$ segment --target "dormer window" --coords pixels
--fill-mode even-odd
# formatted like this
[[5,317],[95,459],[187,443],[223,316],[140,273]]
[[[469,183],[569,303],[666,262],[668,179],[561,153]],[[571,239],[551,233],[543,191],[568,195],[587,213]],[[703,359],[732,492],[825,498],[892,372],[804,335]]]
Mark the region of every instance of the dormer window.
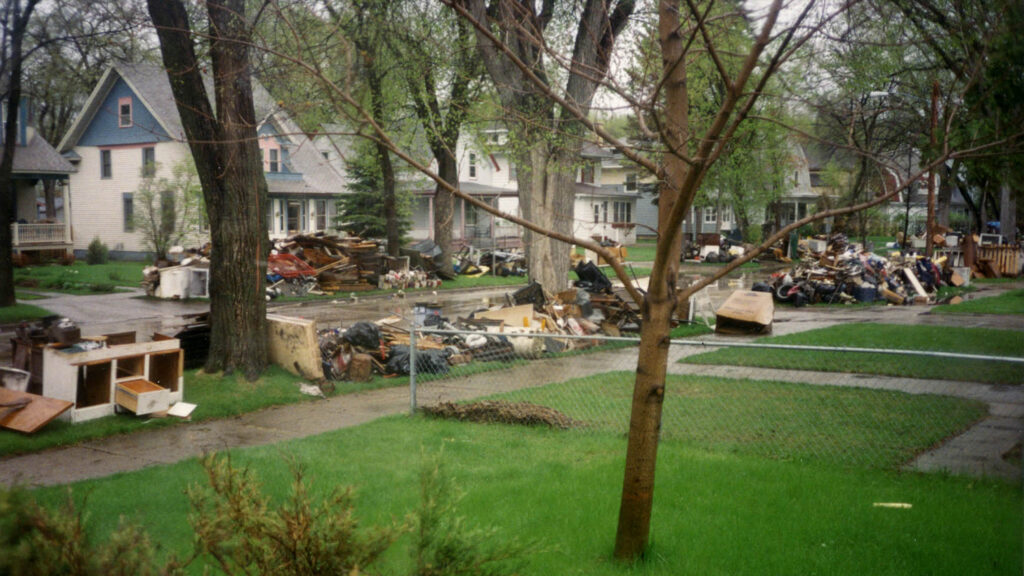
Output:
[[469,153],[469,178],[474,179],[477,177],[477,172],[476,155],[473,153]]
[[122,98],[118,98],[118,128],[130,128],[132,124],[131,119],[131,96]]
[[277,149],[269,149],[269,172],[275,173],[280,171],[279,152]]

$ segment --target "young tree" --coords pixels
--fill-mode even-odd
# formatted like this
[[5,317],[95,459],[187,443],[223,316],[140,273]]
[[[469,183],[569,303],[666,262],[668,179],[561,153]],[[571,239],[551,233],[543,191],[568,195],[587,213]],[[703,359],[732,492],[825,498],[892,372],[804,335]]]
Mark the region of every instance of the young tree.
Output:
[[356,143],[354,152],[346,159],[348,182],[348,192],[337,197],[336,227],[357,236],[379,238],[388,236],[390,232],[397,232],[397,236],[400,240],[404,238],[411,227],[409,194],[396,189],[396,217],[390,221],[380,200],[381,193],[384,183],[376,145],[366,140]]
[[267,185],[263,175],[261,155],[258,146],[249,63],[252,23],[246,20],[246,3],[242,0],[208,0],[206,4],[209,27],[207,37],[215,104],[209,99],[201,72],[205,67],[199,56],[188,12],[182,0],[148,0],[148,9],[157,31],[164,63],[202,186],[213,246],[210,277],[211,337],[207,370],[229,372],[238,368],[250,379],[255,379],[267,365],[266,314],[264,282],[269,240],[267,236]]
[[156,178],[156,166],[144,168],[144,178],[135,194],[136,211],[133,224],[136,230],[141,233],[147,246],[153,253],[156,259],[165,259],[170,248],[185,241],[198,241],[205,218],[202,202],[202,191],[194,164],[190,159],[176,164],[172,167],[170,178],[164,177]]

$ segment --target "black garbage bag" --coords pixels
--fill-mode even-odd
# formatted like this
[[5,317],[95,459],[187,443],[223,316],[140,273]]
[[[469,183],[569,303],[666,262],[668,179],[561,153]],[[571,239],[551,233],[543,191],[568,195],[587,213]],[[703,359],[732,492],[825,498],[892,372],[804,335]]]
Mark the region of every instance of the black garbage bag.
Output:
[[[447,374],[449,370],[446,351],[440,350],[418,350],[416,354],[416,365],[417,373]],[[410,374],[410,350],[408,346],[396,345],[391,347],[386,367],[389,373],[405,375]]]
[[511,298],[516,305],[533,304],[536,310],[541,311],[546,303],[546,299],[544,295],[543,288],[540,284],[535,281],[531,281],[528,285],[512,293]]
[[342,338],[347,342],[353,346],[369,350],[377,350],[380,346],[380,334],[377,326],[369,322],[357,322],[353,326],[346,330]]
[[594,263],[589,262],[582,262],[574,269],[579,279],[573,285],[592,293],[605,293],[611,290],[612,283]]

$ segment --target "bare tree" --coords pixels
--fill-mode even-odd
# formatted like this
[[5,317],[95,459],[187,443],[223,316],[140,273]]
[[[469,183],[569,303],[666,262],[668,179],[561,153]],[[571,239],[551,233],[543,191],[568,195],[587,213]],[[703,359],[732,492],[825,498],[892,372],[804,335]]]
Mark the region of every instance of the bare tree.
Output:
[[246,21],[245,0],[208,0],[206,4],[209,27],[207,38],[215,104],[209,100],[201,71],[206,66],[200,60],[188,13],[182,0],[148,0],[148,8],[160,41],[162,56],[200,180],[210,224],[212,245],[210,288],[211,318],[211,340],[206,370],[228,372],[238,368],[250,379],[256,378],[267,365],[266,314],[264,282],[269,240],[267,236],[267,191],[258,144],[249,61],[252,24]]
[[13,273],[12,244],[13,240],[10,224],[14,216],[12,211],[15,192],[15,183],[13,179],[13,171],[22,87],[22,75],[24,63],[24,45],[27,29],[38,0],[27,0],[23,6],[19,0],[4,1],[1,16],[3,26],[0,39],[0,94],[7,107],[7,116],[3,119],[2,150],[0,157],[0,307],[12,306],[16,304]]

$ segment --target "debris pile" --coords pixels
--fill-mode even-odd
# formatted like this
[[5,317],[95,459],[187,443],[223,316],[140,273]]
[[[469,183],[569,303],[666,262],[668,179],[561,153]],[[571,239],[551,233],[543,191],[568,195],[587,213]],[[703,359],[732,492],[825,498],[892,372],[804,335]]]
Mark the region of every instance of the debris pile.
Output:
[[758,282],[753,287],[753,291],[772,292],[776,301],[792,303],[799,308],[807,304],[869,302],[884,300],[892,304],[925,304],[934,302],[937,289],[944,284],[961,285],[965,280],[950,267],[939,268],[949,260],[943,257],[935,261],[912,254],[893,253],[887,258],[861,249],[858,245],[850,244],[844,235],[836,234],[827,239],[813,238],[800,241],[801,260],[792,270],[773,273],[770,283]]
[[376,242],[352,236],[344,237],[321,235],[295,235],[276,242],[268,261],[268,298],[280,295],[301,296],[312,293],[329,294],[340,292],[357,292],[375,289],[382,285],[382,276],[389,270]]
[[[385,375],[405,375],[411,372],[411,329],[423,326],[456,332],[478,332],[474,334],[419,335],[416,339],[416,372],[423,374],[446,374],[453,366],[475,362],[507,361],[517,358],[534,358],[595,345],[593,340],[557,337],[563,335],[582,337],[597,335],[619,335],[623,332],[639,330],[640,320],[637,307],[612,290],[610,281],[593,264],[585,263],[577,268],[580,279],[576,287],[554,294],[547,293],[540,284],[533,282],[505,296],[505,304],[475,311],[465,317],[449,318],[443,316],[441,305],[416,302],[410,328],[403,318],[393,316],[373,323],[359,322],[346,329],[332,328],[317,331],[324,377],[330,380],[367,380],[374,373]],[[556,337],[534,338],[537,333]]]

